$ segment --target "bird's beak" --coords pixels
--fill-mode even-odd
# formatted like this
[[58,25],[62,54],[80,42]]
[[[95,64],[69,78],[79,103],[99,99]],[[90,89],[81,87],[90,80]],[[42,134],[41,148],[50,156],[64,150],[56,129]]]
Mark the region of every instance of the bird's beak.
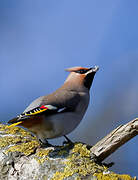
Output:
[[99,70],[99,66],[96,66],[92,68],[93,72],[97,72]]
[[94,72],[96,73],[99,69],[99,67],[97,66],[93,66],[95,67],[90,68],[88,72],[86,73],[88,74]]

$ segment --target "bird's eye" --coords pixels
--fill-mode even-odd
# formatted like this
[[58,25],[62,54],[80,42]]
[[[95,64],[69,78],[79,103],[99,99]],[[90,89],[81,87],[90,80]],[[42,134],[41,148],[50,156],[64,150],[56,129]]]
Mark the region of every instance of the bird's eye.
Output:
[[84,74],[88,71],[85,69],[81,69],[77,71],[76,72],[80,74]]

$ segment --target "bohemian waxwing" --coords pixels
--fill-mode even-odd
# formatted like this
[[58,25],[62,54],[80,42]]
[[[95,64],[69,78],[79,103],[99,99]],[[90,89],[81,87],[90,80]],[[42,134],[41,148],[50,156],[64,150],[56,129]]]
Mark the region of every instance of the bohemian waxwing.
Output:
[[12,124],[9,127],[20,125],[28,129],[36,135],[39,140],[43,143],[48,145],[47,139],[50,139],[58,137],[63,136],[69,141],[69,139],[65,136],[74,130],[78,125],[82,119],[87,109],[89,102],[90,94],[89,96],[89,91],[96,72],[100,69],[96,66],[92,68],[74,67],[65,70],[70,73],[63,85],[53,93],[46,96],[39,97],[35,100],[27,107],[23,113],[8,122],[8,123]]

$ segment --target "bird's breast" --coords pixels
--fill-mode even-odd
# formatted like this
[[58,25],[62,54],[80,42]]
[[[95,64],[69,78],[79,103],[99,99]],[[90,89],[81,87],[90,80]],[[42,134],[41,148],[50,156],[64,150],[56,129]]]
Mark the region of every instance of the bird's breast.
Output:
[[81,99],[80,97],[80,101],[76,107],[76,111],[75,109],[76,113],[79,113],[80,115],[84,115],[87,109],[89,102],[89,97],[90,99],[89,94],[85,93],[80,93]]
[[77,107],[73,110],[75,111],[65,112],[61,112],[47,116],[48,115],[43,116],[43,121],[40,122],[42,123],[36,126],[31,128],[31,130],[37,134],[38,134],[39,137],[44,138],[44,137],[48,139],[59,137],[70,133],[71,132],[78,126],[84,115],[87,109],[89,102],[89,95],[84,93],[80,94],[81,97],[80,100],[76,106]]
[[81,96],[81,100],[80,101],[76,107],[74,111],[70,112],[62,112],[54,115],[48,116],[50,117],[45,117],[45,127],[47,123],[47,122],[51,122],[53,129],[53,138],[57,136],[62,136],[67,134],[73,131],[78,125],[82,119],[87,109],[89,102],[89,96],[86,96],[85,94]]

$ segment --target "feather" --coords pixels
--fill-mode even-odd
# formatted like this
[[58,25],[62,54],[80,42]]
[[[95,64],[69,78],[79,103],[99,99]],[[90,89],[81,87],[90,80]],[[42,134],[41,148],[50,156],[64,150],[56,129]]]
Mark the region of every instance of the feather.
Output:
[[8,128],[9,128],[13,127],[22,123],[22,121],[21,121],[14,123],[8,126]]
[[29,119],[31,122],[31,117],[36,116],[34,115],[38,115],[46,111],[47,111],[47,114],[57,112],[57,107],[50,105],[43,105],[39,107],[37,107],[31,110],[21,114],[15,118],[11,119],[8,123],[12,123],[11,124],[9,127],[9,128],[20,124],[24,122],[25,120]]

